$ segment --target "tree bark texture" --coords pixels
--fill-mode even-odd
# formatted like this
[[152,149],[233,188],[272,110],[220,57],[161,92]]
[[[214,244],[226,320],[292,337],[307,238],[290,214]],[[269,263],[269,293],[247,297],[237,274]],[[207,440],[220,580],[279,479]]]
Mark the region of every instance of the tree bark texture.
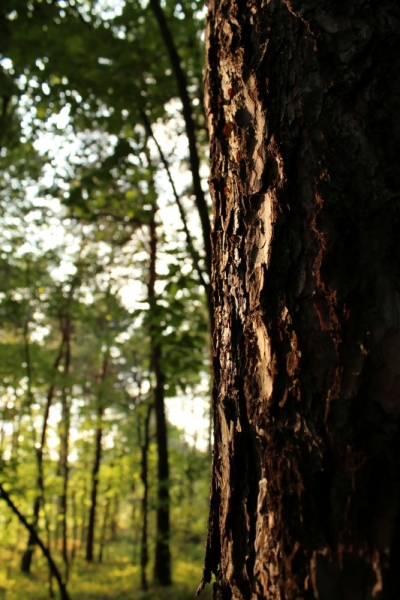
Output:
[[400,597],[400,431],[400,268],[399,234],[400,62],[396,47],[400,39],[400,9],[395,1],[334,3],[322,0],[210,0],[207,29],[206,106],[211,143],[211,192],[213,200],[213,295],[216,325],[213,347],[215,437],[209,530],[202,586],[215,573],[214,599],[302,599],[339,600],[392,599]]

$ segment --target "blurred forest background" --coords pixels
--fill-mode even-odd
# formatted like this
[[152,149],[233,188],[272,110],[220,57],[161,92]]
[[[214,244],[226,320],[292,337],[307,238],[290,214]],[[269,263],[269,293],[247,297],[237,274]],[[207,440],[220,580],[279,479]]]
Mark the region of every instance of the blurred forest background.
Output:
[[200,578],[207,520],[210,455],[209,360],[210,336],[210,216],[206,187],[208,151],[202,104],[204,2],[196,0],[1,0],[0,6],[0,390],[0,597],[7,600],[59,598],[79,600],[193,598]]

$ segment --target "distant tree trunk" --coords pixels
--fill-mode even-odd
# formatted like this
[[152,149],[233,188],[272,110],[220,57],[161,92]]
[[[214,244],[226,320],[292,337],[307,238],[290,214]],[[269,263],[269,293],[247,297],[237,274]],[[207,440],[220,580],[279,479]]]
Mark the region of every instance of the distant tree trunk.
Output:
[[[162,353],[159,327],[151,324],[150,328],[151,348],[151,367],[155,378],[154,399],[154,407],[156,419],[157,465],[158,480],[157,484],[156,535],[154,572],[154,579],[161,585],[171,585],[171,560],[169,540],[170,536],[170,507],[169,484],[169,464],[167,434],[167,426],[165,410],[164,385],[164,374],[162,368]],[[151,315],[151,319],[154,318],[157,308],[155,289],[156,275],[157,241],[156,220],[155,222],[156,207],[154,207],[153,214],[150,223],[150,259],[148,293]]]
[[113,497],[112,510],[110,522],[110,532],[112,541],[117,541],[118,539],[119,523],[118,523],[120,512],[120,498],[119,494],[115,494]]
[[44,411],[42,429],[39,444],[36,450],[37,472],[37,494],[34,501],[33,512],[33,528],[30,532],[26,549],[22,556],[21,563],[21,572],[28,574],[30,573],[32,560],[35,547],[37,540],[37,536],[34,530],[37,528],[39,519],[40,509],[44,501],[44,483],[43,460],[44,452],[46,444],[48,421],[49,420],[50,410],[54,397],[56,376],[64,354],[65,348],[65,339],[64,334],[56,357],[53,364],[52,373],[52,381],[48,389]]
[[64,430],[62,434],[60,463],[62,482],[62,492],[59,501],[59,508],[61,520],[62,536],[62,556],[67,570],[68,572],[68,535],[67,522],[68,494],[69,472],[68,456],[69,450],[70,422],[70,409],[68,396],[66,390],[63,390],[62,411],[62,423]]
[[400,597],[400,202],[400,61],[397,48],[400,41],[400,5],[395,1],[334,3],[326,0],[280,0],[244,2],[210,0],[207,34],[206,108],[209,120],[212,166],[210,181],[214,207],[213,256],[213,294],[216,319],[213,356],[215,433],[210,520],[203,583],[215,573],[214,599],[248,599],[393,600]]
[[[60,473],[62,480],[62,492],[59,501],[59,510],[61,519],[62,539],[62,556],[65,566],[65,576],[68,581],[69,568],[68,545],[67,515],[69,472],[69,459],[70,421],[70,409],[67,385],[65,381],[62,391],[61,402],[61,421],[60,444]],[[65,341],[64,378],[68,377],[70,368],[71,352],[70,336],[71,330],[69,317],[63,324],[65,331]]]
[[17,517],[18,519],[30,533],[30,537],[34,538],[34,543],[38,545],[42,551],[48,563],[50,573],[56,578],[60,591],[61,600],[70,600],[65,583],[62,578],[60,573],[51,555],[49,548],[46,548],[35,529],[26,519],[15,505],[7,491],[4,489],[2,484],[0,484],[0,496],[7,504],[12,511]]
[[87,539],[87,519],[86,502],[86,498],[88,494],[88,485],[85,477],[84,482],[84,488],[82,496],[80,506],[81,504],[81,524],[79,540],[79,545],[76,552],[80,554],[83,547]]
[[70,569],[76,556],[77,552],[78,527],[78,519],[77,508],[76,495],[74,491],[72,491],[71,498],[71,507],[72,529],[72,541],[71,556],[69,565]]
[[[137,512],[135,503],[132,504],[131,519],[131,528],[134,532],[133,536],[132,545],[132,565],[136,565],[138,561],[138,552],[140,540],[140,528],[137,522]],[[143,585],[142,576],[141,577],[141,585]]]
[[[179,96],[182,103],[182,112],[184,120],[189,149],[189,160],[195,198],[196,207],[199,215],[202,231],[205,256],[206,270],[208,275],[211,276],[211,243],[209,210],[202,187],[200,172],[200,160],[196,140],[196,126],[193,117],[193,111],[185,72],[181,64],[181,60],[170,28],[159,0],[150,0],[150,5],[157,22],[169,57],[176,82]],[[207,286],[205,290],[210,303],[210,291]],[[210,311],[210,318],[212,323],[212,311]]]
[[[149,492],[148,469],[148,454],[150,442],[150,419],[153,405],[149,404],[146,408],[146,412],[143,425],[143,436],[141,430],[141,424],[139,418],[137,422],[138,435],[141,451],[141,470],[140,475],[143,486],[143,493],[141,505],[141,516],[142,520],[141,541],[140,559],[141,571],[141,587],[144,591],[148,589],[146,570],[149,558],[148,545],[148,498]],[[138,406],[136,410],[141,410]]]
[[161,359],[161,348],[158,344],[153,350],[152,356],[153,360],[153,367],[156,378],[156,386],[154,392],[156,424],[157,456],[157,507],[156,511],[157,519],[157,527],[155,553],[154,576],[156,581],[162,585],[167,585],[171,584],[171,563],[170,546],[169,542],[170,538],[170,506],[169,483],[169,461],[167,435],[167,426],[165,410],[164,389],[164,377],[160,367]]
[[108,368],[109,350],[107,350],[103,362],[99,382],[99,392],[97,400],[97,424],[95,432],[95,454],[92,468],[91,489],[90,505],[88,522],[88,526],[86,548],[86,561],[93,562],[94,556],[94,537],[96,520],[99,474],[102,456],[102,447],[103,427],[102,420],[104,412],[103,389],[103,385],[107,375]]
[[96,519],[99,475],[102,453],[102,434],[103,436],[102,419],[104,411],[103,406],[99,406],[97,413],[98,425],[95,432],[95,455],[92,469],[91,488],[90,505],[88,523],[86,547],[86,561],[92,562],[94,557],[94,538]]
[[109,519],[110,505],[110,497],[107,496],[104,508],[103,520],[100,534],[99,547],[98,559],[98,563],[102,563],[103,559],[103,555],[106,538]]

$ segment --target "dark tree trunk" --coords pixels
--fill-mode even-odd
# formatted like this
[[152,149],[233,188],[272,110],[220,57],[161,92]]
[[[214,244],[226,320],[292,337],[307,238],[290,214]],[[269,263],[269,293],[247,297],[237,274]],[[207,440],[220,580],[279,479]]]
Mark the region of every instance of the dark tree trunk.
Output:
[[119,533],[119,526],[120,504],[120,498],[119,494],[115,494],[113,498],[112,512],[110,522],[110,533],[112,541],[118,541]]
[[80,503],[80,515],[81,513],[80,527],[79,542],[76,553],[80,555],[87,539],[87,517],[86,502],[88,494],[88,483],[85,477],[83,484],[83,488],[84,486],[83,492]]
[[70,569],[75,558],[77,553],[78,535],[78,519],[77,508],[76,495],[74,490],[71,495],[71,507],[72,529],[72,543],[71,554],[69,564]]
[[97,415],[98,421],[98,425],[95,432],[95,453],[92,470],[91,486],[90,505],[88,523],[86,546],[86,561],[93,562],[94,556],[94,539],[96,520],[99,477],[99,473],[102,455],[102,440],[103,432],[102,419],[104,410],[102,406],[99,406]]
[[[157,465],[157,498],[156,521],[156,536],[154,574],[155,580],[161,585],[171,585],[170,525],[169,467],[167,432],[167,426],[165,410],[164,385],[164,374],[162,368],[162,349],[160,343],[160,334],[159,327],[152,321],[150,327],[151,349],[151,367],[155,378],[154,399],[154,407],[156,419]],[[150,250],[149,273],[148,295],[151,312],[151,319],[154,319],[157,308],[157,304],[155,291],[156,275],[157,241],[156,220],[155,222],[156,206],[150,222]]]
[[154,577],[157,582],[162,585],[171,585],[171,580],[170,529],[170,505],[169,482],[169,461],[167,435],[167,424],[165,411],[164,388],[164,377],[160,367],[161,359],[161,348],[158,344],[153,350],[153,367],[156,378],[156,386],[154,392],[154,402],[156,421],[157,463],[157,486],[156,535]]
[[[60,517],[62,533],[62,556],[65,566],[65,576],[68,581],[69,569],[68,544],[67,515],[68,503],[69,463],[68,457],[69,453],[70,429],[70,400],[68,396],[69,392],[65,382],[62,392],[62,409],[61,420],[60,443],[60,474],[62,478],[62,491],[59,502]],[[69,318],[64,324],[65,332],[65,344],[64,377],[68,377],[70,369],[71,353],[70,335],[71,331]]]
[[110,503],[110,499],[111,498],[107,497],[104,509],[103,519],[100,536],[99,545],[98,559],[98,563],[103,563],[104,546],[106,541],[107,530],[109,522]]
[[[209,210],[201,184],[200,167],[200,160],[196,140],[196,126],[193,117],[193,111],[189,93],[186,75],[181,64],[181,60],[170,28],[159,0],[150,0],[150,6],[156,19],[169,57],[176,82],[179,96],[182,103],[182,111],[188,140],[189,150],[189,160],[192,177],[196,206],[199,216],[202,230],[207,274],[210,275],[211,271],[211,243]],[[205,288],[209,300],[210,298],[208,287]],[[212,311],[210,317],[212,322]]]
[[94,556],[94,539],[95,531],[98,495],[99,474],[102,457],[103,420],[104,409],[103,388],[108,372],[109,349],[107,348],[99,376],[99,390],[97,400],[97,426],[95,432],[95,452],[92,469],[90,504],[87,533],[86,548],[86,561],[93,562]]
[[[148,590],[148,585],[146,571],[149,559],[148,544],[148,501],[149,491],[148,468],[148,456],[150,441],[150,419],[153,405],[149,404],[146,408],[146,412],[143,425],[143,436],[142,436],[140,419],[138,422],[138,436],[141,449],[141,470],[140,475],[143,486],[143,494],[141,504],[141,515],[142,521],[141,538],[140,555],[141,577],[141,586],[142,590]],[[138,406],[136,410],[141,410]]]
[[17,517],[18,519],[30,533],[30,536],[34,539],[34,543],[38,545],[42,551],[48,563],[50,572],[56,579],[59,586],[61,600],[70,600],[66,585],[51,555],[49,548],[45,546],[34,528],[26,519],[15,505],[7,491],[6,492],[0,483],[0,498],[4,499],[8,506]]
[[400,62],[397,49],[400,38],[400,7],[395,1],[334,3],[323,0],[280,0],[243,2],[210,0],[207,37],[206,105],[211,139],[212,174],[210,179],[214,208],[213,255],[213,293],[216,321],[213,354],[215,439],[209,533],[203,583],[215,572],[214,599],[276,599],[365,600],[375,598],[389,600],[400,597],[400,322],[399,234]]
[[61,443],[61,449],[60,468],[62,480],[62,493],[60,497],[59,504],[61,522],[62,536],[62,556],[66,567],[66,571],[68,574],[68,565],[69,561],[68,554],[68,537],[67,520],[68,498],[69,470],[68,456],[69,450],[70,422],[70,413],[69,400],[67,396],[67,392],[64,389],[62,404],[62,425],[63,429]]
[[50,412],[54,397],[56,379],[59,367],[65,351],[65,337],[63,332],[62,340],[56,357],[53,364],[52,373],[52,381],[48,389],[44,411],[42,429],[38,448],[36,450],[37,471],[36,490],[37,495],[34,501],[33,512],[33,529],[30,531],[26,549],[23,554],[21,560],[21,572],[28,574],[30,573],[33,556],[37,541],[37,537],[35,531],[38,525],[41,506],[44,502],[45,491],[44,484],[43,458],[46,444],[48,423]]
[[[34,533],[30,530],[28,539],[27,546],[22,556],[21,561],[21,572],[24,573],[29,574],[31,570],[32,561],[35,548],[36,544],[36,537]],[[33,519],[34,527],[37,528],[39,518],[41,502],[41,497],[37,496],[34,501],[33,510]]]

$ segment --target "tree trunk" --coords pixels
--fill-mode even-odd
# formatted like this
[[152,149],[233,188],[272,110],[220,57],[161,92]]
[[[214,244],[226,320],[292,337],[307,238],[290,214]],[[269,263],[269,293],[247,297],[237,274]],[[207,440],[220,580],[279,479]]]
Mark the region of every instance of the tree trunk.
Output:
[[86,500],[88,493],[88,485],[85,477],[83,481],[84,488],[80,503],[80,509],[81,515],[80,528],[79,543],[77,549],[77,554],[80,555],[87,539],[87,519]]
[[72,565],[77,553],[78,535],[78,519],[77,508],[76,495],[74,491],[72,491],[71,498],[71,502],[72,534],[72,543],[71,554],[69,564],[69,569],[71,569]]
[[68,537],[67,520],[68,498],[69,470],[68,455],[69,451],[70,423],[70,413],[69,400],[67,396],[67,392],[64,389],[63,393],[62,408],[62,423],[63,429],[61,443],[61,453],[60,462],[62,481],[62,492],[59,501],[59,507],[61,520],[62,536],[62,556],[66,569],[67,574],[69,561],[68,554]]
[[86,545],[86,561],[93,562],[94,556],[94,539],[96,520],[99,473],[102,456],[102,448],[103,426],[102,420],[104,412],[103,387],[108,372],[109,348],[107,348],[106,353],[104,357],[99,376],[99,390],[97,400],[97,426],[95,432],[95,454],[92,468],[91,489],[90,506],[88,522],[88,527]]
[[120,504],[120,497],[118,493],[113,496],[113,500],[112,513],[110,523],[110,530],[111,540],[115,542],[118,541],[119,533],[119,526]]
[[399,233],[400,63],[396,48],[400,39],[400,8],[395,1],[334,3],[323,0],[279,0],[244,2],[210,0],[207,33],[206,105],[211,139],[212,170],[210,179],[214,208],[213,255],[213,295],[216,320],[213,351],[215,436],[209,529],[203,583],[215,572],[214,599],[254,599],[389,600],[400,597],[400,428],[400,324]]
[[[161,585],[171,585],[171,560],[169,540],[170,536],[170,507],[169,484],[169,465],[166,416],[165,411],[164,384],[164,375],[161,362],[162,356],[162,349],[160,343],[160,332],[158,326],[151,323],[150,329],[151,347],[151,367],[155,378],[154,397],[154,407],[156,419],[157,465],[157,473],[158,477],[157,485],[156,535],[154,574],[155,580]],[[151,313],[151,318],[154,318],[157,307],[155,291],[157,247],[157,236],[155,216],[156,208],[155,206],[150,223],[150,257],[148,295]]]
[[86,546],[86,561],[93,562],[94,556],[94,539],[96,520],[99,473],[102,455],[102,438],[103,434],[102,419],[104,410],[102,406],[99,406],[97,415],[98,423],[95,433],[95,453],[92,470],[91,487],[90,504],[87,535]]
[[36,534],[34,532],[38,525],[40,509],[44,501],[45,492],[44,483],[43,458],[46,444],[48,423],[50,412],[54,397],[56,382],[59,366],[64,355],[65,347],[65,338],[63,331],[62,341],[52,367],[52,381],[48,389],[39,444],[36,449],[37,477],[36,483],[37,487],[36,491],[37,495],[34,501],[33,512],[33,529],[30,531],[26,549],[23,554],[21,560],[21,572],[28,574],[30,573],[34,550],[37,542]]
[[156,525],[157,527],[155,553],[154,577],[157,582],[162,585],[171,585],[171,560],[169,540],[170,538],[170,506],[169,483],[169,464],[167,434],[167,426],[165,410],[164,389],[164,379],[163,374],[160,368],[161,358],[161,348],[159,345],[153,349],[153,367],[155,371],[156,379],[156,385],[154,393],[156,424],[157,458],[157,494]]
[[38,545],[42,551],[48,563],[50,572],[56,579],[59,586],[61,600],[70,600],[65,583],[62,578],[60,573],[51,555],[49,548],[44,545],[41,539],[32,525],[28,523],[26,519],[15,505],[7,491],[3,487],[0,483],[0,498],[4,499],[8,506],[17,517],[18,519],[30,533],[30,534],[34,539],[34,543]]
[[[66,386],[65,381],[62,392],[62,408],[60,432],[60,474],[62,478],[62,491],[59,501],[59,507],[61,520],[62,538],[62,556],[65,566],[65,574],[66,580],[68,580],[69,570],[68,543],[67,513],[68,505],[69,467],[70,420],[71,422],[69,391]],[[68,377],[70,369],[71,354],[70,333],[70,323],[68,318],[64,325],[65,331],[65,343],[64,378]]]
[[[140,554],[141,576],[141,587],[144,591],[148,589],[147,577],[146,572],[149,558],[148,545],[148,498],[149,494],[148,461],[148,456],[150,441],[150,419],[153,405],[149,404],[146,409],[143,426],[143,440],[141,433],[141,423],[139,419],[137,421],[138,435],[141,451],[141,470],[140,475],[143,486],[143,494],[141,504],[141,514],[142,522],[141,539]],[[135,409],[140,411],[140,406]]]
[[[200,167],[200,157],[197,149],[196,134],[196,126],[193,117],[193,111],[188,89],[186,75],[182,67],[179,53],[177,48],[170,28],[159,0],[150,0],[149,4],[157,21],[171,64],[177,86],[179,97],[182,103],[182,109],[189,149],[189,161],[193,184],[196,206],[199,216],[201,224],[205,256],[206,270],[209,277],[211,272],[211,243],[209,210],[201,184]],[[207,286],[205,290],[209,300],[209,292]],[[212,313],[210,310],[210,318],[212,323]]]
[[106,537],[108,525],[110,508],[110,498],[107,496],[104,509],[103,519],[100,536],[99,545],[98,559],[98,563],[102,563],[103,561],[104,546],[106,541]]

